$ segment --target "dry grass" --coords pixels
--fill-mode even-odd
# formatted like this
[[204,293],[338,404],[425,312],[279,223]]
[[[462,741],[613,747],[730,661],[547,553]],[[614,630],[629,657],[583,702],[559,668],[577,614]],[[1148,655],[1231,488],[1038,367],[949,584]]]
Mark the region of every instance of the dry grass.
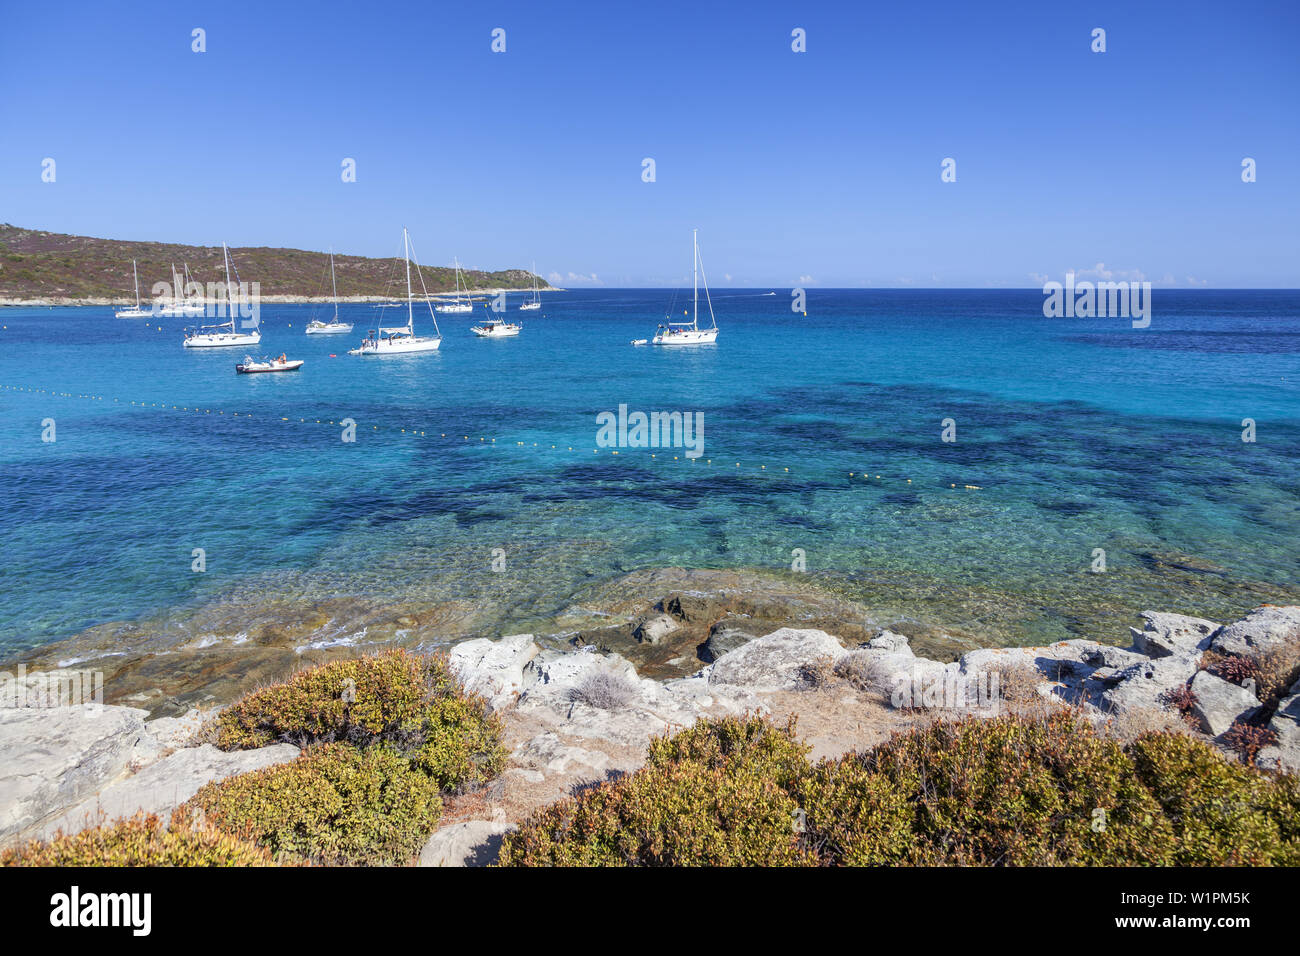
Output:
[[1181,717],[1167,710],[1155,708],[1136,707],[1111,712],[1099,729],[1100,734],[1124,744],[1130,743],[1145,733],[1175,733],[1191,735],[1188,725]]
[[606,711],[615,711],[626,707],[636,696],[637,688],[631,680],[623,675],[603,668],[594,669],[573,688],[569,692],[569,699]]

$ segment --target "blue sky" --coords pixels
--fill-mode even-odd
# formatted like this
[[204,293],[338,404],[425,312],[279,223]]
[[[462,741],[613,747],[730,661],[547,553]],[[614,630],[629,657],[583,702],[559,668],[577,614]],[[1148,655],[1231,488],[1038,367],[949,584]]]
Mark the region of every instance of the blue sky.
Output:
[[[1182,287],[1300,287],[1300,4],[1290,2],[802,4],[590,3],[225,3],[7,3],[0,37],[0,220],[31,227],[108,237],[213,244],[288,246],[384,256],[400,251],[401,225],[409,225],[421,261],[495,268],[530,265],[562,286],[674,286],[690,275],[690,229],[699,226],[704,263],[713,286],[1036,286],[1071,269]],[[357,160],[357,183],[340,181],[343,158]],[[190,52],[194,27],[206,29],[207,53]],[[1241,182],[1242,158],[1256,159],[1258,181]],[[791,52],[791,30],[807,31],[807,53]],[[43,158],[55,158],[57,182],[40,182]],[[957,182],[940,182],[940,163],[955,158]],[[1106,53],[1090,51],[1093,28],[1106,29]],[[506,53],[489,49],[495,27],[506,29]],[[645,156],[656,160],[656,182],[640,178]]]

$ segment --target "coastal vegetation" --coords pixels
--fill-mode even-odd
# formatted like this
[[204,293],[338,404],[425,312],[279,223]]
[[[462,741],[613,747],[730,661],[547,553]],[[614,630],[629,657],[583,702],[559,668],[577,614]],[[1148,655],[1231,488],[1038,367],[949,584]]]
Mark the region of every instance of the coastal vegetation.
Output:
[[1127,746],[1101,736],[1077,714],[1060,711],[1046,716],[1020,714],[935,723],[900,734],[872,750],[811,764],[791,725],[779,726],[760,716],[709,720],[651,745],[647,765],[628,776],[598,785],[537,812],[503,841],[500,862],[504,865],[1291,865],[1300,864],[1300,781],[1232,762],[1209,745],[1181,733],[1146,733]]
[[272,855],[264,848],[216,829],[164,823],[157,815],[140,813],[133,817],[83,830],[74,834],[60,834],[49,841],[33,840],[23,846],[0,852],[0,866],[265,866],[276,865]]
[[[204,285],[224,280],[221,247],[107,239],[45,232],[0,223],[0,299],[41,300],[128,299],[132,297],[132,259],[138,264],[142,298],[152,298],[152,285],[162,280],[170,284],[173,266],[180,271],[186,263],[194,280]],[[234,247],[230,251],[242,279],[259,283],[261,296],[327,297],[331,295],[329,253],[266,247]],[[386,297],[404,294],[403,264],[400,255],[388,259],[335,254],[334,259],[339,297]],[[525,269],[487,271],[462,269],[463,282],[473,289],[532,289],[535,276]],[[454,267],[419,266],[429,293],[452,291],[456,286]],[[539,288],[550,287],[544,279],[537,278]]]

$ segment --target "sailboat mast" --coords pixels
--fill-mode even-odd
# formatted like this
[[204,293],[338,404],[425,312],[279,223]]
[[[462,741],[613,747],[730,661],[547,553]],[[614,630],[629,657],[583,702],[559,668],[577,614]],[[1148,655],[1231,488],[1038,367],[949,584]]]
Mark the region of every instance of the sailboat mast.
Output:
[[413,336],[413,318],[412,295],[410,276],[410,262],[409,235],[407,230],[404,226],[404,243],[406,266],[406,271],[408,310],[408,330]]
[[698,329],[698,228],[693,231],[693,262],[694,284],[693,323],[694,328]]
[[334,317],[336,324],[338,320],[338,312],[337,289],[335,277],[333,256],[331,247],[330,251],[331,271],[332,289],[334,301]]
[[230,284],[230,265],[227,245],[223,241],[223,258],[225,273],[225,289],[228,306],[229,323],[232,333],[235,331],[235,310],[233,297]]
[[140,301],[138,283],[138,271],[135,258],[133,261],[133,272],[135,289],[136,309],[138,312],[140,308]]

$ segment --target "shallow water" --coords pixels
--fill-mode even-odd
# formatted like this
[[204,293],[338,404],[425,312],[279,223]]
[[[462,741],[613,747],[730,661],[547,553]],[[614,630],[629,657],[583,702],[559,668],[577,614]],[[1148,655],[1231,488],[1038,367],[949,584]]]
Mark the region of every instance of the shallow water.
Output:
[[[563,612],[581,588],[633,569],[668,566],[789,569],[797,548],[816,583],[894,618],[918,620],[993,644],[1083,636],[1116,638],[1135,611],[1150,607],[1223,617],[1261,602],[1300,600],[1300,294],[1292,292],[1156,292],[1151,328],[1136,331],[1126,319],[1043,319],[1038,291],[811,291],[807,318],[789,312],[789,295],[723,290],[713,300],[722,332],[717,346],[677,351],[628,345],[651,335],[673,296],[660,290],[598,290],[548,295],[519,338],[486,342],[470,335],[471,316],[440,316],[445,339],[440,353],[376,360],[346,355],[379,312],[367,306],[343,306],[354,336],[302,336],[316,306],[263,306],[263,352],[306,359],[298,374],[235,376],[241,350],[182,350],[180,320],[116,321],[108,308],[4,309],[0,369],[0,647],[12,653],[110,621],[163,621],[184,630],[239,630],[241,615],[268,601],[470,602],[483,632],[533,628]],[[628,408],[704,413],[704,457],[691,461],[682,449],[596,448],[598,412]],[[1257,421],[1258,441],[1241,442],[1242,418]],[[342,418],[357,422],[357,442],[340,441]],[[1095,548],[1106,549],[1106,574],[1090,573]],[[942,419],[956,420],[956,442],[940,441]],[[43,419],[54,418],[57,441],[41,442]],[[193,548],[205,549],[206,572],[191,571]]]

